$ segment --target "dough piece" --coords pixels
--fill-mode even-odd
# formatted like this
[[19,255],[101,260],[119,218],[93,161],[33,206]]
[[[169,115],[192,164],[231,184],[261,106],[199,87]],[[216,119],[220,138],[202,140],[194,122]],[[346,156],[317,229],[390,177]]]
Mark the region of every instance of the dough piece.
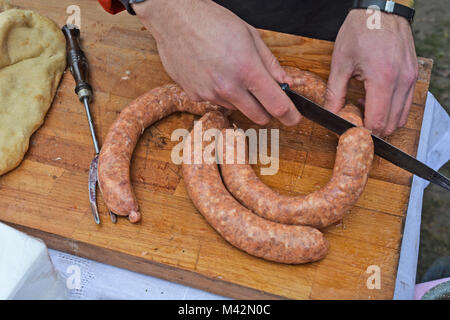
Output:
[[0,14],[2,11],[6,11],[6,10],[14,8],[15,7],[11,5],[8,0],[0,0]]
[[0,175],[13,169],[20,164],[28,148],[31,135],[42,125],[45,116],[51,104],[59,82],[66,66],[66,59],[65,38],[58,26],[49,19],[31,11],[15,9],[10,9],[0,13]]

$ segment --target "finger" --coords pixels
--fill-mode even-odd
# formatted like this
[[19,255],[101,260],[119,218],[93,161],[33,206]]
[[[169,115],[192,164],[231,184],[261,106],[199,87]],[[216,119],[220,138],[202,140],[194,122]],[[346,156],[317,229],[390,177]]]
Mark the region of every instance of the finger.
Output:
[[418,65],[416,57],[414,53],[412,64],[414,66],[410,72],[408,73],[409,79],[410,84],[407,98],[405,102],[405,106],[401,115],[399,124],[402,128],[406,124],[413,100],[414,97],[414,93],[418,76]]
[[221,106],[227,109],[232,110],[237,110],[237,108],[231,103],[220,97],[216,97],[213,102],[213,103]]
[[218,94],[210,92],[197,92],[185,91],[187,94],[190,100],[198,102],[201,102],[208,101],[214,104],[219,105],[227,109],[234,110],[236,110],[236,107]]
[[391,107],[388,114],[386,126],[380,135],[385,136],[389,136],[394,133],[399,126],[400,119],[405,103],[408,93],[407,89],[402,87],[398,87],[394,90]]
[[245,83],[248,89],[264,108],[266,111],[285,125],[290,126],[297,124],[300,120],[301,116],[289,98],[282,90],[279,85],[271,75],[267,71],[262,64],[260,66],[257,62],[255,69],[246,76]]
[[263,106],[253,97],[251,93],[244,89],[240,88],[234,90],[233,95],[226,97],[229,103],[242,112],[246,116],[251,120],[259,125],[263,125],[267,124],[270,120],[270,116],[265,110]]
[[358,107],[363,108],[365,107],[365,100],[362,98],[358,98],[356,103]]
[[266,45],[261,38],[258,31],[255,29],[253,29],[252,34],[255,44],[257,50],[264,65],[266,69],[271,75],[278,83],[285,83],[283,82],[291,83],[292,81],[291,77],[288,76],[268,47]]
[[348,67],[343,67],[343,65],[339,63],[338,59],[334,59],[332,62],[330,74],[328,79],[326,92],[325,97],[325,108],[334,113],[338,113],[339,111],[345,104],[348,83],[352,75],[352,69]]
[[388,136],[392,134],[395,130],[404,125],[405,124],[401,125],[401,118],[406,108],[407,110],[406,117],[409,111],[411,103],[407,101],[409,97],[411,90],[411,84],[403,82],[403,84],[401,79],[394,91],[391,108],[389,113],[388,122],[386,128],[383,133],[384,136]]
[[[399,75],[396,88],[394,92],[391,109],[389,116],[387,127],[384,133],[386,135],[390,135],[397,129],[405,124],[408,116],[411,105],[413,93],[417,77],[415,70],[408,71],[410,72],[405,71]],[[404,114],[404,119],[401,118]]]
[[399,123],[399,127],[403,127],[406,125],[408,118],[409,113],[411,108],[414,94],[415,85],[413,85],[410,89],[405,103],[405,107],[403,109],[400,119]]
[[384,131],[387,125],[390,110],[393,96],[393,90],[394,86],[388,83],[378,82],[372,82],[366,79],[365,86],[366,93],[365,108],[365,117],[364,121],[365,127],[372,131],[376,135],[383,137]]

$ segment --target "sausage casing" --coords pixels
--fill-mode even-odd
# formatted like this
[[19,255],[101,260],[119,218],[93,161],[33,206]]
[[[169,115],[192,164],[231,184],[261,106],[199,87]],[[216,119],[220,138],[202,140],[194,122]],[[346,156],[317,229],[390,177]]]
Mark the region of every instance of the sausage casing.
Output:
[[[346,131],[339,139],[335,163],[331,180],[319,190],[305,196],[295,196],[281,195],[263,183],[257,176],[249,164],[225,163],[221,164],[221,173],[225,184],[230,193],[245,206],[262,217],[281,223],[307,225],[322,228],[340,220],[354,205],[363,191],[367,181],[373,158],[373,143],[370,132],[363,128],[357,127]],[[291,67],[286,67],[286,71],[293,79],[292,89],[296,91],[317,103],[323,104],[326,87],[326,82],[316,75]],[[341,110],[340,115],[357,125],[362,125],[360,110],[354,105],[348,104]],[[227,147],[223,149],[223,159],[227,159],[226,152],[237,153],[237,144],[232,140],[227,140]],[[244,134],[241,132],[235,131],[236,136]]]
[[223,108],[208,102],[194,102],[190,100],[185,92],[178,86],[173,84],[155,88],[131,102],[120,114],[110,128],[102,147],[99,157],[98,176],[103,198],[108,208],[117,215],[128,216],[131,222],[138,222],[141,216],[138,210],[138,203],[134,194],[130,178],[130,162],[134,149],[139,138],[146,128],[161,119],[173,113],[178,111],[201,115],[210,110],[219,110]]
[[[305,263],[319,260],[327,254],[328,244],[321,232],[311,227],[305,226],[286,225],[267,220],[256,215],[236,201],[224,186],[216,163],[203,162],[198,164],[190,164],[183,162],[182,167],[183,176],[188,193],[195,206],[213,228],[232,245],[252,255],[272,261],[291,264]],[[221,112],[208,112],[200,119],[204,131],[213,128],[220,130],[226,127],[228,122]],[[185,143],[192,143],[192,131]]]

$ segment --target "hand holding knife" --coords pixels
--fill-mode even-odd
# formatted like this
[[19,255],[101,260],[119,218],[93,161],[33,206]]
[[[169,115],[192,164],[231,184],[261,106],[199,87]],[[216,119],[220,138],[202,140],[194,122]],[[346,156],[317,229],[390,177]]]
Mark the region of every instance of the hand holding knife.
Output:
[[[440,186],[445,189],[450,191],[450,180],[446,177],[409,155],[380,138],[372,134],[375,154],[404,169],[420,177]],[[284,83],[280,85],[282,89],[288,96],[302,115],[311,120],[340,135],[350,128],[355,127],[355,125],[335,114],[318,105],[289,88],[288,84]]]

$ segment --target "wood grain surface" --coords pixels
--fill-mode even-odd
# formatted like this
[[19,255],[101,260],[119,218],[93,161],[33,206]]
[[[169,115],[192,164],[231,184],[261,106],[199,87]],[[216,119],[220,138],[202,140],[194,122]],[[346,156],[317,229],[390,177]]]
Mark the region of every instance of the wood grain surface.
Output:
[[[410,191],[411,175],[376,156],[366,189],[354,208],[341,222],[324,230],[330,245],[329,255],[320,262],[300,266],[284,265],[260,260],[236,249],[223,240],[206,222],[196,210],[187,195],[181,174],[181,168],[170,161],[170,152],[176,142],[170,140],[171,132],[178,128],[192,129],[194,115],[176,114],[164,119],[145,131],[137,146],[132,163],[132,180],[143,215],[142,223],[133,225],[123,218],[114,225],[109,219],[102,198],[98,200],[102,223],[95,225],[89,206],[87,188],[88,170],[94,151],[83,106],[79,103],[73,90],[75,85],[70,73],[66,71],[44,125],[32,136],[30,148],[21,166],[0,178],[0,220],[44,240],[48,246],[80,256],[192,286],[234,298],[351,299],[392,299],[394,287],[404,220]],[[128,102],[152,88],[171,81],[161,65],[154,39],[141,25],[137,19],[124,13],[111,17],[95,1],[89,0],[17,0],[12,2],[20,7],[34,10],[53,19],[61,26],[67,22],[67,8],[74,3],[80,7],[82,43],[91,66],[91,83],[95,91],[92,110],[100,142],[104,140],[110,125]],[[338,140],[331,132],[305,119],[299,126],[287,128],[274,121],[268,127],[280,128],[280,171],[275,175],[262,177],[263,181],[281,192],[300,194],[312,192],[326,183],[331,175]],[[291,65],[314,72],[326,79],[328,75],[333,43],[266,31],[261,31],[264,40],[283,65]],[[420,58],[420,73],[414,96],[414,103],[407,125],[388,138],[391,143],[412,155],[416,152],[432,64],[432,60]],[[381,289],[367,289],[367,267],[377,264],[381,271]],[[354,101],[363,95],[362,84],[352,80],[348,98]],[[242,128],[257,127],[240,114],[234,113],[231,119]]]

